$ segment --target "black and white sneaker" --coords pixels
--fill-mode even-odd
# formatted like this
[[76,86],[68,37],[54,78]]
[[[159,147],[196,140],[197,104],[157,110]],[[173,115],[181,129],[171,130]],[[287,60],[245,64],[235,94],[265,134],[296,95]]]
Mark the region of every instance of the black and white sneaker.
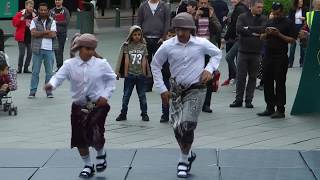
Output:
[[30,92],[28,98],[30,99],[34,99],[36,94],[35,92]]

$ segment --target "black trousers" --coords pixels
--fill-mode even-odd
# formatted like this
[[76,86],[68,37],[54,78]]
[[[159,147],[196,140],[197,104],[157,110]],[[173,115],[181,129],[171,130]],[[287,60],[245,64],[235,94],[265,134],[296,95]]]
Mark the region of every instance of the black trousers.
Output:
[[57,34],[57,38],[58,40],[59,46],[58,50],[55,50],[56,65],[58,69],[63,65],[63,56],[64,48],[67,36],[66,34]]
[[2,29],[0,29],[0,51],[4,51],[4,34]]
[[286,96],[286,78],[288,67],[288,57],[286,53],[285,54],[281,54],[275,55],[267,52],[266,57],[263,61],[263,69],[264,93],[265,101],[267,105],[267,109],[270,110],[274,110],[275,106],[277,107],[277,110],[283,113],[285,112]]
[[[159,38],[146,38],[147,47],[148,53],[148,60],[150,70],[152,68],[150,67],[152,59],[154,55],[160,46],[162,44],[158,44]],[[147,78],[146,83],[146,90],[148,91],[152,90],[153,84],[153,77],[149,77],[151,78]]]
[[[207,106],[210,107],[211,103],[212,94],[213,90],[212,84],[213,80],[212,79],[208,81],[207,84],[207,90],[205,99],[203,107]],[[207,55],[205,57],[205,65],[207,65],[210,59],[210,57],[211,56]]]

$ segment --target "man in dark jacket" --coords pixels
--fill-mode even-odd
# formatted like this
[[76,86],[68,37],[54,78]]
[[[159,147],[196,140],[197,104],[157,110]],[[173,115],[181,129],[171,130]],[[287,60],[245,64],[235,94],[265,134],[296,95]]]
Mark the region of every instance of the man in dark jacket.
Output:
[[[223,0],[213,0],[215,1],[211,1],[211,5],[214,9],[216,15],[219,20],[219,21],[221,25],[221,29],[223,29],[225,25],[225,21],[227,18],[228,12],[229,14],[229,9],[227,3]],[[219,33],[216,38],[216,40],[219,48],[220,46],[221,48],[221,33]]]
[[[143,33],[147,42],[148,58],[149,65],[151,64],[152,58],[155,53],[165,39],[170,25],[170,12],[169,8],[166,3],[160,0],[147,0],[141,4],[138,10],[137,20],[137,24],[143,29]],[[153,78],[148,78],[146,85],[147,85],[146,90],[148,92],[152,91],[153,83]]]
[[238,50],[238,46],[237,39],[238,41],[236,30],[236,23],[239,16],[241,14],[249,11],[248,7],[243,3],[239,0],[231,0],[231,2],[234,7],[234,11],[233,11],[230,19],[230,23],[228,24],[228,28],[224,38],[226,42],[226,52],[227,52],[226,56],[226,60],[228,64],[229,76],[229,78],[221,85],[229,85],[230,81],[235,79],[236,77],[236,66],[234,60],[237,54]]
[[[270,20],[268,20],[267,24],[266,33],[262,37],[266,39],[265,48],[266,50],[265,57],[263,60],[263,79],[265,84],[264,87],[264,94],[266,105],[266,109],[264,112],[258,113],[258,116],[271,116],[271,118],[285,118],[286,91],[286,85],[285,85],[288,66],[288,44],[295,42],[297,35],[295,28],[294,23],[287,18],[283,14],[283,6],[280,2],[275,2],[272,6],[272,11],[274,18]],[[278,109],[275,111],[275,107]]]
[[[239,35],[239,41],[237,71],[236,98],[236,100],[229,107],[241,107],[243,100],[244,92],[246,89],[245,106],[247,108],[253,108],[252,101],[256,84],[256,79],[257,77],[263,44],[262,40],[260,39],[260,35],[264,32],[267,19],[266,16],[262,15],[263,7],[263,0],[252,0],[250,4],[251,8],[250,12],[244,13],[239,16],[236,26],[236,30]],[[248,74],[248,84],[246,78]]]

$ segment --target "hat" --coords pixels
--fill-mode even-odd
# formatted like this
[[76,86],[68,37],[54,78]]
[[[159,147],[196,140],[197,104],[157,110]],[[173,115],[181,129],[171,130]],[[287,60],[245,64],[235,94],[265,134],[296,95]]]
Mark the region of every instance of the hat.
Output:
[[196,0],[188,0],[188,1],[187,5],[191,5],[193,7],[197,6],[197,4],[198,4]]
[[71,57],[74,57],[75,52],[78,51],[79,47],[86,47],[96,49],[98,41],[94,35],[87,33],[81,35],[78,33],[77,32],[73,38],[72,37],[70,53]]
[[175,28],[184,28],[194,30],[196,29],[195,23],[193,17],[189,13],[183,12],[175,16],[175,17],[172,21],[172,27]]

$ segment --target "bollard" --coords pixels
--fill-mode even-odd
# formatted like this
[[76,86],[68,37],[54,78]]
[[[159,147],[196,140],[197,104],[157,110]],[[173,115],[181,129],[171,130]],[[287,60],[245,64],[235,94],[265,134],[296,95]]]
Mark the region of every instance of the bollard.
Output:
[[115,27],[120,27],[120,10],[121,9],[117,8],[115,10]]

